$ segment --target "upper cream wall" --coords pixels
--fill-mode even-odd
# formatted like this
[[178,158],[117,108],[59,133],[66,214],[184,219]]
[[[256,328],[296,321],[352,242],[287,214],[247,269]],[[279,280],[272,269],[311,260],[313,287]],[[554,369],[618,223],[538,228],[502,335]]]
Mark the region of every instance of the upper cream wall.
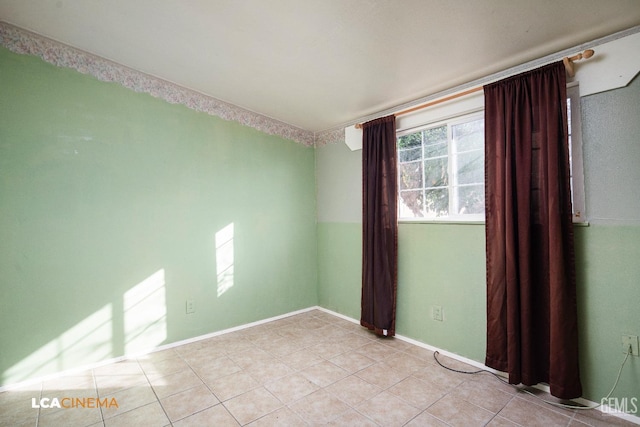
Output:
[[640,78],[636,77],[628,87],[582,98],[581,102],[583,122],[583,151],[585,170],[585,197],[588,221],[592,223],[640,225],[640,121],[637,107],[640,103]]
[[342,141],[334,144],[327,144],[316,149],[317,208],[317,216],[318,222],[338,222],[349,223],[362,222],[362,150],[352,151]]

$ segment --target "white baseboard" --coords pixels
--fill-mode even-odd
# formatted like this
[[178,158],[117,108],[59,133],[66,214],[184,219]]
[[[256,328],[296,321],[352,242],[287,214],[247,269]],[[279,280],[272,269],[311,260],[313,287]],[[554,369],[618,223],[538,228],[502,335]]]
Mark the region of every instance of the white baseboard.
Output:
[[[434,352],[436,351],[443,355],[483,370],[493,373],[507,379],[507,375],[503,372],[495,370],[479,362],[459,355],[440,348],[429,345],[411,338],[396,334],[396,338],[417,346]],[[613,411],[608,405],[601,405],[595,409],[608,415],[617,417],[638,425],[640,425],[640,417],[635,415],[618,412]],[[349,317],[322,307],[315,307],[317,309],[356,324],[361,324],[358,320]],[[575,402],[585,406],[594,406],[598,403],[582,398],[571,399]],[[540,390],[549,393],[550,389],[548,385],[538,384],[532,387]]]

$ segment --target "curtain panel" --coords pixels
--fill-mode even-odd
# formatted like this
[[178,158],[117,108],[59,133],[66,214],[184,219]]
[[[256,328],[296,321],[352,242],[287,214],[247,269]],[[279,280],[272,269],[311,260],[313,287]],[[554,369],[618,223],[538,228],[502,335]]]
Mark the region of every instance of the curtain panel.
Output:
[[397,209],[397,154],[395,116],[390,116],[363,123],[363,249],[362,274],[361,325],[382,336],[395,336],[395,329],[397,282],[397,238],[398,232]]
[[487,333],[486,366],[509,373],[509,383],[531,385],[543,382],[549,383],[551,395],[567,399],[582,395],[578,363],[578,337],[569,154],[567,131],[566,78],[563,63],[558,62],[485,86],[485,170],[487,307]]

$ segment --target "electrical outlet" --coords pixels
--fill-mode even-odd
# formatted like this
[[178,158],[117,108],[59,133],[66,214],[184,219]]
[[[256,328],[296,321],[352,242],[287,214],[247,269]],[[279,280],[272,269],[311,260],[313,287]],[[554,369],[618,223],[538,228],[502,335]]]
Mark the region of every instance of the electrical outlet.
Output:
[[439,321],[443,321],[443,311],[441,306],[432,306],[432,316],[433,320]]
[[186,313],[188,314],[195,313],[195,303],[193,299],[191,298],[190,298],[186,300]]
[[638,336],[627,335],[623,335],[622,338],[622,342],[623,354],[627,354],[629,350],[629,346],[631,346],[632,352],[631,354],[634,356],[639,356]]

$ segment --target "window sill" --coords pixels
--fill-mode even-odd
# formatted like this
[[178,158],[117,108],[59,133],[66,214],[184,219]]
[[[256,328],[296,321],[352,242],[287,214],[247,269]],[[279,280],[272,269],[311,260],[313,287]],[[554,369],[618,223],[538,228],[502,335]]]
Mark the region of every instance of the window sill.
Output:
[[440,225],[444,224],[451,225],[485,225],[485,220],[459,220],[445,219],[441,220],[427,219],[403,219],[398,221],[400,225],[401,224],[436,224]]
[[[421,219],[403,219],[398,221],[399,224],[432,224],[463,225],[485,225],[485,220],[443,220]],[[573,225],[575,227],[589,227],[590,223],[585,221],[583,222],[574,222]]]

